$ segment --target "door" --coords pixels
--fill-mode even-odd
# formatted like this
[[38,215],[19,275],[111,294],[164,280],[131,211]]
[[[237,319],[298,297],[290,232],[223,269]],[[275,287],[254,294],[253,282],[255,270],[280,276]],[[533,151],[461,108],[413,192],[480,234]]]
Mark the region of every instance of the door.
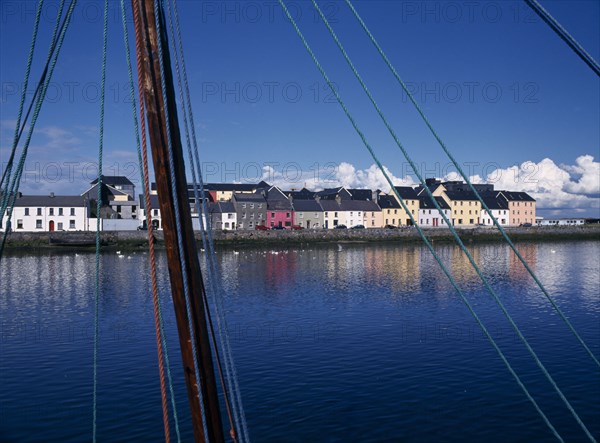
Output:
[[54,231],[54,222],[52,219],[49,223],[49,231],[52,232]]
[[307,220],[307,227],[306,225],[307,229],[310,229],[310,220]]

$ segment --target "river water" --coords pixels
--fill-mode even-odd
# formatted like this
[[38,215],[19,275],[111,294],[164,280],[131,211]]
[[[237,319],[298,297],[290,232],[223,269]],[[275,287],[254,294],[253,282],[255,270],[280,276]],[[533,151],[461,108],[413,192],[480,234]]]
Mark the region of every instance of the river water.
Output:
[[[340,244],[331,246],[218,252],[228,323],[250,434],[255,442],[346,442],[350,441],[459,442],[556,441],[425,248],[419,245]],[[0,266],[0,442],[76,442],[92,440],[92,364],[95,254],[73,252],[30,254],[11,252]],[[102,255],[98,384],[98,441],[163,441],[160,399],[147,252]],[[484,244],[470,247],[472,254],[556,382],[595,437],[600,439],[600,372],[505,244]],[[600,242],[519,243],[519,249],[597,357],[600,353]],[[566,441],[586,441],[585,434],[542,374],[460,251],[450,244],[435,247],[536,400]],[[182,441],[192,440],[165,258],[161,251],[157,259]]]

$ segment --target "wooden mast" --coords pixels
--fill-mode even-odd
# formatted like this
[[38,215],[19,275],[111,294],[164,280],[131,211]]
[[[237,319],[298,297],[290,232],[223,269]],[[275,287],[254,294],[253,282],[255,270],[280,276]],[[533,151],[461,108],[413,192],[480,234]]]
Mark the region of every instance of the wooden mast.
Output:
[[[161,36],[156,27],[153,0],[132,0],[136,37],[139,41],[137,47],[141,48],[143,89],[156,182],[164,235],[172,293],[194,433],[195,442],[224,442],[216,382],[205,314],[207,308],[201,296],[204,287],[191,220],[187,185],[176,106],[170,59],[163,17],[161,17]],[[187,318],[183,282],[185,272],[189,286],[191,309],[191,325],[198,353],[200,383],[208,435],[204,435],[197,380],[195,376],[193,355],[190,337],[190,325]],[[161,38],[163,55],[165,83],[170,129],[170,141],[173,153],[173,166],[169,161],[165,106],[163,101],[162,82],[157,38]],[[175,202],[172,195],[173,187],[176,193],[182,231],[182,241],[186,267],[182,266],[176,231]],[[169,171],[172,166],[175,172],[175,182],[171,182]]]

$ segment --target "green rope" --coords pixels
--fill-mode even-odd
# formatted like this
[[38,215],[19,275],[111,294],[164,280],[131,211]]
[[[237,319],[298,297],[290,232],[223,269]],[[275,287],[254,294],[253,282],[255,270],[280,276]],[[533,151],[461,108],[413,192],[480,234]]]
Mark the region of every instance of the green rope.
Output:
[[559,441],[564,441],[546,416],[514,370],[488,330],[477,315],[472,306],[456,282],[454,278],[434,249],[432,245],[425,235],[421,227],[417,224],[408,207],[395,188],[391,179],[385,170],[381,162],[378,158],[343,101],[339,93],[331,81],[285,5],[283,0],[278,0],[288,18],[319,71],[330,88],[344,112],[387,181],[395,195],[415,226],[421,238],[436,261],[467,308],[494,348],[509,371],[544,421]]
[[[53,74],[72,15],[77,0],[71,0],[71,2],[64,20],[61,26],[58,39],[51,44],[46,65],[38,86],[41,92],[36,99],[32,119],[20,158],[16,169],[12,179],[6,191],[9,199],[3,200],[0,210],[0,220],[2,220],[8,207],[8,213],[7,218],[10,222],[19,188],[23,170],[29,147],[34,130],[43,102],[46,93]],[[2,259],[5,243],[10,229],[5,229],[2,241],[0,245],[0,260]],[[60,21],[60,16],[56,19]]]
[[587,345],[569,320],[555,302],[535,273],[530,267],[527,262],[522,256],[506,232],[473,185],[468,176],[462,169],[459,164],[440,137],[406,85],[403,81],[390,61],[352,4],[350,0],[345,1],[353,13],[390,70],[405,92],[430,131],[459,173],[474,193],[484,209],[489,215],[507,243],[524,266],[560,317],[566,324],[577,339],[597,365],[600,367],[600,361],[596,358],[591,350]]
[[524,0],[527,5],[545,22],[549,25],[552,30],[594,71],[594,73],[600,77],[600,66],[598,63],[571,35],[556,19],[535,0]]
[[[37,7],[31,43],[28,57],[26,65],[26,69],[22,88],[21,95],[12,147],[10,156],[0,182],[0,188],[1,190],[5,179],[10,180],[12,166],[18,142],[18,138],[23,110],[26,98],[27,89],[32,63],[34,51],[37,39],[37,35],[40,21],[42,8],[44,0],[40,0]],[[3,199],[7,198],[6,193],[2,197]]]
[[517,325],[494,290],[490,285],[449,220],[437,202],[415,164],[410,156],[399,140],[382,111],[377,104],[336,35],[315,0],[312,0],[312,2],[329,31],[351,69],[375,108],[399,148],[419,179],[428,195],[447,224],[451,232],[457,243],[466,256],[486,288],[509,322],[511,326],[525,346],[544,375],[554,388],[568,409],[591,441],[596,441],[560,389],[522,333]]
[[95,443],[97,436],[97,389],[98,379],[97,375],[98,369],[99,326],[99,301],[101,288],[100,285],[100,260],[101,238],[100,232],[101,218],[102,194],[102,177],[103,155],[104,129],[105,101],[106,68],[107,62],[108,19],[108,12],[109,0],[105,0],[104,11],[103,37],[101,79],[100,104],[99,142],[98,159],[97,200],[96,211],[96,242],[95,265],[95,291],[94,314],[94,336],[93,359],[93,408],[92,441]]
[[[127,25],[125,4],[124,0],[121,0],[121,14],[124,33],[124,39],[129,82],[130,86],[130,95],[132,106],[132,110],[137,153],[140,172],[143,175],[143,163],[140,138],[139,134],[140,132],[137,114],[137,104],[133,79],[133,73],[129,43],[129,37]],[[165,363],[170,395],[171,403],[173,411],[173,418],[178,442],[181,441],[178,416],[172,377],[170,366],[170,362],[162,312],[162,305],[160,299],[160,290],[157,294],[159,298],[158,307],[159,327],[159,331]],[[145,202],[147,197],[145,186],[144,189],[144,194]]]

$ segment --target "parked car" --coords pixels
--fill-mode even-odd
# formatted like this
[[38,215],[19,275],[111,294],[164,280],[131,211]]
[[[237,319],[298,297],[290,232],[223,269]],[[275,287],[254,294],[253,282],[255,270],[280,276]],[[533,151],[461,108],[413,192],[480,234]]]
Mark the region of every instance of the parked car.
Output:
[[532,227],[532,224],[530,223],[524,223],[519,226],[526,227]]
[[392,225],[389,224],[384,227],[387,229],[396,229],[397,227],[393,225]]
[[293,230],[302,230],[305,228],[299,225],[294,225],[290,228]]
[[270,230],[285,230],[285,227],[281,226],[274,226],[270,228],[272,229]]
[[255,228],[255,230],[258,230],[265,231],[270,229],[266,226],[262,225],[256,225]]
[[137,227],[137,230],[142,230],[146,231],[148,229],[146,225],[141,225]]
[[347,226],[342,224],[335,226],[335,229],[347,229]]
[[365,226],[361,224],[357,225],[356,225],[351,228],[352,229],[365,229]]

